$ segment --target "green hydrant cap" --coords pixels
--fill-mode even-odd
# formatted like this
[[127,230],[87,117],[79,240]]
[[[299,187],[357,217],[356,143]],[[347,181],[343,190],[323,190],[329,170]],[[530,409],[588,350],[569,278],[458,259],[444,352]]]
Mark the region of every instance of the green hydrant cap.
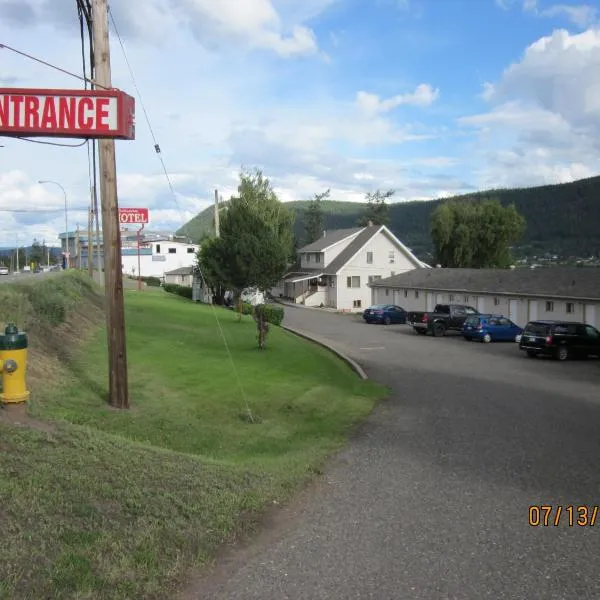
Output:
[[4,335],[0,335],[0,350],[19,350],[26,349],[28,346],[27,334],[19,331],[16,325],[9,323],[5,329]]

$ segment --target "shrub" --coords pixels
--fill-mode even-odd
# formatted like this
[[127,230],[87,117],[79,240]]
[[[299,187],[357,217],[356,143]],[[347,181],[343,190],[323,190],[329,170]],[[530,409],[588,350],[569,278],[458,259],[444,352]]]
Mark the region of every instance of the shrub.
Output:
[[163,288],[166,292],[175,294],[191,300],[193,297],[193,291],[191,287],[187,286],[183,286],[175,284],[164,284]]
[[267,322],[278,326],[282,323],[284,316],[284,310],[282,306],[275,304],[266,304],[262,305],[259,305],[255,308],[262,307],[258,310],[263,310],[264,316]]
[[245,302],[241,303],[241,310],[242,314],[247,315],[252,315],[254,312],[254,307],[253,305],[249,303]]
[[143,275],[140,279],[150,287],[160,287],[161,285],[161,279],[157,277],[151,276],[145,277]]

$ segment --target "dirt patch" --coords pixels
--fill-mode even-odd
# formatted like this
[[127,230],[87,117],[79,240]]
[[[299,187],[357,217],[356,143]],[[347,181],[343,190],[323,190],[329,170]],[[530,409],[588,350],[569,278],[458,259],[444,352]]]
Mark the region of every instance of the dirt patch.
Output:
[[[56,426],[50,423],[31,417],[28,413],[28,409],[26,403],[20,404],[12,404],[0,405],[0,422],[6,423],[15,426],[26,427],[40,431],[50,433],[56,430]],[[0,450],[2,449],[0,445]]]

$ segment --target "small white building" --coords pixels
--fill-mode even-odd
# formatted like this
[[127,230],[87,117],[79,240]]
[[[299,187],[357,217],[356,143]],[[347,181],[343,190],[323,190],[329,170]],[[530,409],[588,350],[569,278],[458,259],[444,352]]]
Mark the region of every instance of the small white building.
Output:
[[407,272],[371,283],[372,303],[387,303],[399,305],[408,311],[415,310],[432,311],[436,304],[452,303],[469,305],[483,313],[503,314],[521,327],[531,320],[542,319],[581,322],[600,328],[600,268],[548,267],[532,269],[527,268],[507,269],[481,269],[439,268]]
[[349,229],[324,231],[323,236],[316,241],[298,250],[298,259],[295,265],[289,269],[278,286],[270,292],[274,295],[309,306],[321,306],[333,308],[342,311],[361,311],[371,304],[371,290],[369,283],[398,274],[418,269],[429,269],[429,266],[422,262],[384,225],[370,225]]
[[173,284],[183,286],[192,287],[194,279],[194,266],[189,266],[187,267],[183,267],[164,273],[164,283],[169,284]]

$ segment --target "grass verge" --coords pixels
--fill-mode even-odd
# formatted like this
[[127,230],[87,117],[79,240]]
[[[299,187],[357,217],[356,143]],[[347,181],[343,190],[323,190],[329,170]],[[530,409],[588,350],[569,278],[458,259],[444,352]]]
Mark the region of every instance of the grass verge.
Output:
[[[38,384],[29,409],[33,417],[55,423],[49,432],[0,423],[0,555],[0,597],[15,600],[29,598],[80,598],[109,599],[173,597],[190,569],[207,563],[219,545],[254,527],[263,508],[275,501],[284,501],[306,478],[320,470],[326,457],[343,444],[354,425],[365,417],[385,391],[374,383],[361,381],[338,357],[273,326],[263,353],[256,350],[255,323],[247,316],[239,324],[233,312],[201,306],[157,290],[126,294],[131,411],[114,411],[106,405],[106,354],[104,330],[95,326],[78,351],[64,355],[59,372],[45,387]],[[244,418],[248,405],[256,422]]]

